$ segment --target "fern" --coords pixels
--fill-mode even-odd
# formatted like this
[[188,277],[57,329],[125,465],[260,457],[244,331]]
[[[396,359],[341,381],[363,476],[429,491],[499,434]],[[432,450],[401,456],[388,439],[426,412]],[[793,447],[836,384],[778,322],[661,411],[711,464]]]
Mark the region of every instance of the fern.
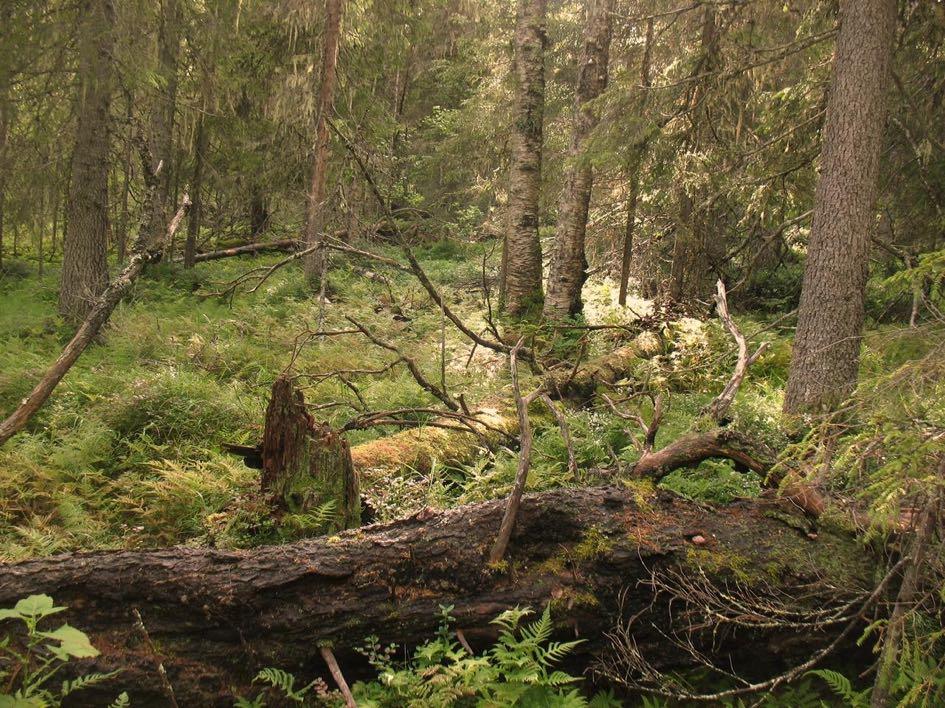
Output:
[[835,695],[842,699],[846,704],[852,708],[866,708],[869,704],[869,697],[870,689],[866,689],[862,691],[856,691],[853,687],[851,682],[847,677],[840,673],[829,669],[812,670],[808,673],[820,678],[826,682]]
[[84,675],[71,680],[64,680],[62,683],[61,694],[63,697],[75,692],[81,690],[108,680],[118,674],[118,670],[107,673],[96,673]]

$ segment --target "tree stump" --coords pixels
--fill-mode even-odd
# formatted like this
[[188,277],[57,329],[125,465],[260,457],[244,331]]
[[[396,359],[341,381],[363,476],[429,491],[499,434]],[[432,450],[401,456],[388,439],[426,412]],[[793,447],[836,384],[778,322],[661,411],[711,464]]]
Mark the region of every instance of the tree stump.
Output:
[[316,421],[306,410],[303,393],[295,385],[291,377],[283,375],[275,381],[267,410],[262,445],[261,491],[269,498],[276,513],[284,520],[288,514],[297,519],[307,518],[319,533],[330,533],[359,526],[361,518],[358,478],[353,466],[350,449],[346,439],[327,425]]

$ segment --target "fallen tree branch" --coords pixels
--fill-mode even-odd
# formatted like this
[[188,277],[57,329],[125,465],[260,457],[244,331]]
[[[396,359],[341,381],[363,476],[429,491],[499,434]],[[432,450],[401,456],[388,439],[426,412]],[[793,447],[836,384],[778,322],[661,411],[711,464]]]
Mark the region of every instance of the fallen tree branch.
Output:
[[767,343],[763,343],[754,353],[749,356],[747,341],[729,313],[725,287],[723,282],[720,278],[717,282],[716,304],[719,317],[728,331],[736,341],[738,352],[737,362],[731,378],[718,396],[704,409],[704,414],[708,414],[717,422],[724,419],[747,373],[749,367],[763,354],[767,347]]
[[[142,272],[146,264],[159,260],[163,252],[163,246],[175,233],[191,203],[189,197],[185,192],[180,206],[168,226],[164,241],[147,247],[147,227],[143,224],[139,230],[137,242],[127,264],[100,296],[72,338],[30,393],[21,403],[0,425],[0,446],[26,426],[29,421],[48,399],[58,384],[89,345],[98,335],[116,307]],[[149,214],[151,210],[145,207],[142,213]],[[154,197],[150,189],[149,198]]]
[[[11,606],[24,595],[47,593],[68,610],[63,617],[87,633],[103,655],[78,667],[81,672],[123,669],[101,692],[113,698],[116,689],[127,690],[135,705],[162,704],[167,700],[150,651],[140,640],[130,608],[140,607],[181,705],[231,706],[233,691],[247,690],[257,670],[267,666],[290,668],[317,665],[319,646],[330,646],[350,679],[371,674],[354,649],[370,634],[383,641],[411,645],[430,639],[439,622],[439,605],[452,605],[457,624],[473,646],[493,641],[496,629],[490,620],[511,606],[541,607],[552,600],[568,610],[557,613],[559,633],[586,638],[577,650],[585,658],[610,649],[603,635],[620,621],[620,591],[629,588],[628,614],[653,609],[652,625],[668,627],[658,599],[642,584],[654,569],[695,570],[693,535],[707,539],[698,549],[704,571],[715,581],[732,576],[726,559],[739,558],[738,568],[764,568],[762,575],[797,603],[796,610],[816,610],[828,603],[810,587],[868,588],[875,564],[852,537],[824,529],[815,542],[767,513],[771,506],[747,501],[714,510],[662,492],[641,499],[637,489],[565,489],[523,497],[505,555],[509,573],[482,568],[506,507],[505,501],[493,501],[442,512],[427,511],[392,523],[358,528],[330,537],[240,552],[185,547],[148,551],[112,551],[69,554],[0,567],[0,607]],[[775,636],[744,633],[717,648],[714,657],[724,664],[749,662],[760,675],[776,675],[786,663],[806,658],[835,639],[829,628],[817,633],[807,628]],[[634,634],[639,646],[661,668],[678,668],[681,657],[649,623]]]
[[494,565],[502,561],[515,523],[525,486],[530,465],[532,442],[532,432],[528,416],[527,403],[521,392],[517,367],[517,357],[524,340],[522,337],[512,349],[509,356],[509,363],[520,433],[520,451],[516,475],[512,491],[509,497],[498,533],[489,555],[489,564]]
[[[284,240],[254,243],[223,249],[195,254],[194,263],[206,262],[244,255],[255,255],[260,253],[277,252],[290,252],[298,249],[299,243],[297,239],[284,239]],[[183,257],[174,258],[174,262],[183,262]]]

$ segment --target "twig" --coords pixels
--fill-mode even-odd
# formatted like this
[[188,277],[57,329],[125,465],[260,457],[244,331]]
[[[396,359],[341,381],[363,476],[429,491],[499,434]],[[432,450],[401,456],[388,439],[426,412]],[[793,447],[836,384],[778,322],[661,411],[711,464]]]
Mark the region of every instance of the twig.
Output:
[[137,607],[133,607],[132,611],[136,621],[135,626],[144,640],[157,663],[157,668],[160,680],[170,703],[174,708],[179,708],[173,688],[168,678],[167,673],[162,661],[161,661]]
[[508,354],[513,390],[519,422],[521,442],[518,466],[515,480],[495,542],[489,556],[489,565],[495,565],[502,561],[513,530],[527,479],[529,469],[532,444],[532,433],[528,416],[526,401],[522,397],[517,368],[517,357],[524,340],[522,336]]
[[749,367],[753,363],[763,354],[768,344],[764,343],[749,357],[747,341],[729,313],[725,287],[723,282],[720,278],[717,282],[716,304],[719,317],[736,342],[738,350],[738,359],[732,376],[722,391],[706,408],[703,412],[712,416],[717,422],[723,419],[735,398]]
[[561,436],[566,447],[568,459],[568,471],[572,478],[576,478],[578,473],[578,467],[569,428],[566,417],[557,407],[554,402],[547,393],[541,392],[539,397],[556,419],[558,424]]
[[396,353],[405,364],[413,377],[422,388],[438,399],[452,411],[459,411],[459,405],[450,397],[448,393],[426,378],[413,358],[405,354],[394,345],[381,339],[362,324],[347,315],[347,320],[366,336],[375,345]]
[[357,708],[357,705],[331,649],[325,645],[320,648],[320,653],[325,661],[334,680],[344,697],[347,708]]

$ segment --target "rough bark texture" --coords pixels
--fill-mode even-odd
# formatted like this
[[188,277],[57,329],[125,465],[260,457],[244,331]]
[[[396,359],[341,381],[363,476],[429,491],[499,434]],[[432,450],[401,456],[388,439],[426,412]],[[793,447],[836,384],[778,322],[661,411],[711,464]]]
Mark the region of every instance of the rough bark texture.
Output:
[[[163,161],[163,168],[159,175],[155,197],[152,207],[150,230],[152,242],[160,242],[166,231],[172,174],[173,134],[178,84],[178,63],[180,48],[180,11],[177,0],[160,0],[158,8],[158,64],[157,71],[162,83],[162,90],[155,93],[151,113],[151,149],[154,161],[153,168]],[[166,243],[165,248],[172,248],[172,243]]]
[[358,479],[353,466],[350,449],[344,436],[315,421],[306,409],[303,395],[290,377],[282,376],[275,381],[267,410],[262,446],[262,466],[261,487],[279,513],[303,514],[324,508],[329,502],[334,507],[323,529],[324,534],[359,526],[361,521]]
[[[634,245],[634,234],[636,222],[636,214],[640,188],[640,173],[650,136],[644,135],[637,145],[632,146],[627,170],[628,174],[628,186],[627,207],[624,240],[622,245],[619,283],[618,304],[626,305]],[[651,16],[647,23],[646,35],[641,66],[641,85],[643,89],[640,100],[639,115],[643,116],[650,95],[652,54],[654,35],[654,20]]]
[[189,216],[187,237],[185,243],[183,258],[185,268],[192,268],[196,261],[196,246],[200,231],[202,219],[202,189],[204,160],[208,146],[208,135],[205,124],[205,118],[202,112],[198,120],[195,142],[194,168],[191,188],[193,195],[193,202]]
[[555,320],[580,312],[582,308],[581,291],[586,278],[585,235],[593,178],[592,168],[585,155],[586,144],[598,120],[597,114],[586,105],[605,89],[607,83],[609,50],[614,0],[590,0],[587,5],[586,28],[578,82],[575,93],[574,119],[562,194],[559,202],[553,258],[549,275],[543,312],[546,317]]
[[821,171],[815,196],[814,212],[798,315],[798,322],[784,406],[786,412],[817,411],[832,408],[851,392],[857,377],[872,223],[886,111],[889,68],[895,24],[895,3],[891,0],[844,0],[841,4],[841,21],[823,135]]
[[[0,53],[0,269],[3,265],[3,244],[5,201],[7,174],[6,147],[12,115],[12,104],[10,100],[9,89],[8,58]],[[12,15],[12,5],[5,4],[0,10],[0,42],[8,47]]]
[[112,88],[113,67],[111,55],[113,45],[114,8],[111,0],[84,0],[79,11],[79,88],[77,130],[73,157],[67,213],[67,226],[63,241],[63,258],[59,299],[59,312],[72,323],[80,323],[107,286],[108,276],[106,256],[108,211],[107,204],[109,161],[109,111]]
[[[674,300],[681,301],[708,297],[714,278],[709,266],[709,251],[715,251],[718,245],[718,235],[711,232],[705,207],[701,205],[705,197],[703,189],[694,194],[682,183],[677,189],[678,215],[673,249],[669,293]],[[705,106],[711,75],[720,65],[719,29],[716,7],[708,3],[704,9],[701,38],[701,56],[694,69],[692,76],[697,78],[687,99],[691,125],[683,141],[683,150],[697,151],[711,129],[709,123],[713,118]]]
[[[325,225],[324,212],[325,186],[330,138],[328,122],[333,110],[336,69],[340,38],[343,0],[325,0],[325,26],[323,34],[322,61],[318,96],[315,138],[315,152],[307,204],[304,240],[307,248],[316,247],[321,241],[321,235]],[[304,263],[306,277],[313,286],[320,287],[326,254],[320,249],[307,256]]]
[[[562,490],[525,496],[506,557],[507,571],[488,570],[483,562],[501,519],[505,501],[493,501],[440,513],[426,512],[401,521],[344,532],[340,536],[242,552],[181,548],[152,551],[78,553],[0,567],[0,606],[8,606],[27,594],[44,592],[71,609],[61,616],[88,633],[103,655],[94,661],[96,669],[124,668],[105,691],[128,690],[135,706],[165,705],[166,699],[155,665],[161,661],[181,705],[232,705],[232,690],[242,691],[259,667],[276,666],[303,675],[323,670],[318,645],[330,645],[349,678],[356,677],[360,660],[350,650],[372,633],[383,641],[413,644],[430,638],[438,623],[439,605],[450,604],[466,639],[477,649],[496,633],[488,622],[507,607],[554,605],[560,635],[585,638],[579,650],[586,658],[607,648],[602,632],[611,629],[620,614],[618,596],[626,590],[622,612],[632,615],[650,606],[655,597],[646,582],[651,571],[673,567],[701,568],[711,580],[736,577],[743,583],[766,582],[805,605],[806,582],[821,579],[847,590],[870,582],[871,561],[853,539],[823,530],[815,541],[767,513],[764,505],[747,503],[712,509],[667,494],[641,495],[639,490],[603,488]],[[806,654],[831,639],[831,631],[820,633],[806,629],[784,637],[740,632],[733,643],[720,633],[714,656],[730,651],[735,666],[750,658],[748,674]],[[647,621],[635,635],[640,650],[659,667],[677,667],[680,656]],[[137,609],[160,655],[156,656],[135,630],[133,612]],[[668,617],[657,602],[652,620],[661,631],[668,631]]]
[[503,305],[510,314],[520,316],[534,310],[540,305],[542,296],[542,258],[538,231],[539,221],[544,100],[544,65],[546,0],[519,0],[515,40],[514,76],[516,81],[513,130],[511,138],[512,154],[509,181],[508,228],[505,247]]

